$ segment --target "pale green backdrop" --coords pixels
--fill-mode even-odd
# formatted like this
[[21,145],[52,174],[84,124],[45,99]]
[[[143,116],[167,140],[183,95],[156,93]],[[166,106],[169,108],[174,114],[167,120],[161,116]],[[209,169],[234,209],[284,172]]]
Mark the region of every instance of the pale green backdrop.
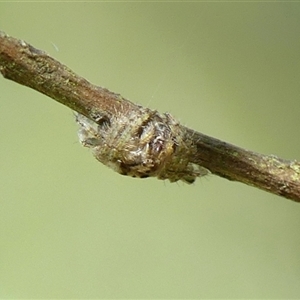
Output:
[[[0,298],[280,298],[300,298],[300,205],[256,189],[213,176],[200,179],[192,186],[149,179],[140,180],[120,176],[96,161],[89,152],[78,143],[74,116],[70,110],[41,94],[0,77],[0,185]],[[184,124],[204,133],[254,151],[290,159],[300,159],[299,127],[300,121],[300,3],[263,3],[0,3],[0,29],[47,52],[92,82],[108,88],[140,104],[171,113]]]

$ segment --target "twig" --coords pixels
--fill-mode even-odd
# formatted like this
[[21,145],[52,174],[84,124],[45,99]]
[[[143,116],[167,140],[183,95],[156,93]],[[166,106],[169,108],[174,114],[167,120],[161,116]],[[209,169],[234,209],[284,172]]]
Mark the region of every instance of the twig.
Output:
[[4,77],[34,89],[48,96],[78,112],[77,121],[81,127],[79,134],[79,138],[84,145],[92,148],[97,159],[124,175],[139,177],[155,176],[161,179],[168,179],[172,181],[183,180],[191,184],[197,176],[203,176],[209,172],[234,181],[238,181],[290,199],[300,203],[300,163],[296,161],[287,161],[272,155],[263,155],[240,148],[207,136],[181,125],[168,114],[161,114],[155,111],[134,104],[119,95],[108,90],[92,84],[40,50],[36,49],[24,41],[10,37],[4,33],[0,31],[0,71]]

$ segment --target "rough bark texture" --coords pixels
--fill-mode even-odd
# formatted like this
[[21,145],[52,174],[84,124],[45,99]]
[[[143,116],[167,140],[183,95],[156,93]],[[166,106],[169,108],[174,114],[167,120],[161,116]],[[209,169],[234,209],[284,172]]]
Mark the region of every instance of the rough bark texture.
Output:
[[129,175],[135,177],[145,177],[154,176],[172,181],[182,180],[188,183],[192,183],[196,177],[206,175],[208,170],[214,174],[234,181],[238,181],[290,199],[300,203],[300,162],[283,160],[272,155],[263,155],[240,148],[207,136],[181,125],[168,114],[161,114],[157,112],[134,104],[119,95],[108,90],[92,84],[46,54],[23,41],[11,37],[0,31],[0,71],[4,77],[36,90],[80,113],[77,119],[82,127],[80,134],[81,142],[87,146],[92,148],[97,159],[124,175]]

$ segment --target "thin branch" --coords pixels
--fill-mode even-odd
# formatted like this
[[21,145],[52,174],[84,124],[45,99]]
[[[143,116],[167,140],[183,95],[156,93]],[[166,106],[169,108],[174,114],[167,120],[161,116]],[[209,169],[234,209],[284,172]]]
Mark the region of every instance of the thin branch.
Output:
[[79,138],[84,145],[91,148],[96,158],[103,163],[111,167],[121,174],[136,177],[144,177],[155,176],[161,179],[169,179],[171,182],[181,180],[191,184],[196,177],[206,175],[209,171],[214,174],[230,180],[241,182],[287,198],[300,203],[300,163],[296,161],[287,161],[272,155],[264,155],[256,153],[231,145],[182,126],[169,113],[161,114],[155,111],[134,104],[119,95],[108,90],[92,84],[40,50],[36,49],[24,41],[10,37],[4,33],[0,31],[0,71],[4,77],[34,89],[46,95],[78,112],[77,121],[80,125]]

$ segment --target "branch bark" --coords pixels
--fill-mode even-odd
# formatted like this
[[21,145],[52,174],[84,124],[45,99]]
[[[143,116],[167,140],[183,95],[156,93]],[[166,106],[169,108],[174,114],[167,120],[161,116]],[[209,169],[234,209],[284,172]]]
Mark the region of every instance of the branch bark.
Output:
[[169,179],[171,182],[181,180],[192,184],[196,177],[206,175],[209,171],[214,174],[233,181],[238,181],[295,201],[300,203],[300,162],[284,160],[272,155],[264,155],[249,151],[205,135],[181,125],[169,114],[161,114],[155,111],[134,104],[121,96],[106,89],[92,84],[85,79],[79,76],[67,67],[49,56],[44,52],[33,47],[24,41],[16,39],[0,31],[0,71],[4,77],[34,89],[46,95],[78,112],[77,121],[80,125],[79,138],[84,145],[91,148],[98,160],[114,169],[121,174],[136,177],[144,177],[155,176],[161,179]]

